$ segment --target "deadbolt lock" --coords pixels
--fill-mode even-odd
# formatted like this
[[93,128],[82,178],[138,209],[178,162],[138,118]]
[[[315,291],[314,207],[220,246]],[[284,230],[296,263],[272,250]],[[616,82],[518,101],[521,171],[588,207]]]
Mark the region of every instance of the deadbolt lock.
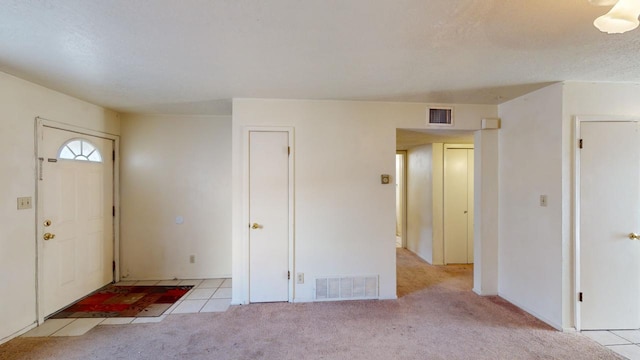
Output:
[[44,222],[44,226],[47,227],[48,227],[52,224],[51,220],[45,220]]

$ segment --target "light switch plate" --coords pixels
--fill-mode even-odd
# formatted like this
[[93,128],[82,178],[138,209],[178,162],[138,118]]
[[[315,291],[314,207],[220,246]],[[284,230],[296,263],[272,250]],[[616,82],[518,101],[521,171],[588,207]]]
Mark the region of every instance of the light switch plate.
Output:
[[17,209],[19,210],[28,209],[32,208],[32,198],[30,197],[18,197],[17,200]]
[[540,206],[542,207],[546,207],[547,205],[547,195],[540,195]]

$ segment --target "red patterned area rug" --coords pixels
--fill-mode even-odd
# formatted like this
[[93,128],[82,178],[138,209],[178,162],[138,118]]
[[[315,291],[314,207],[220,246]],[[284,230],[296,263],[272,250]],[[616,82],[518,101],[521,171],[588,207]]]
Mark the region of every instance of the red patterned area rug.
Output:
[[66,318],[135,317],[155,317],[161,315],[192,288],[192,286],[116,286],[111,284],[82,299],[50,317],[55,319]]

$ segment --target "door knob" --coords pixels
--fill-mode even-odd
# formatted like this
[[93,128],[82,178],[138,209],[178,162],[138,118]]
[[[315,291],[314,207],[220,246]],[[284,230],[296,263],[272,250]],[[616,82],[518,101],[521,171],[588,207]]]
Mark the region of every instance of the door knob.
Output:
[[55,236],[55,234],[50,233],[46,233],[43,235],[43,239],[45,240],[49,240],[54,238]]
[[253,223],[251,227],[253,229],[258,229],[262,227],[262,226],[257,223]]
[[630,238],[628,239],[635,240],[640,240],[640,234],[634,233],[630,233],[628,237]]

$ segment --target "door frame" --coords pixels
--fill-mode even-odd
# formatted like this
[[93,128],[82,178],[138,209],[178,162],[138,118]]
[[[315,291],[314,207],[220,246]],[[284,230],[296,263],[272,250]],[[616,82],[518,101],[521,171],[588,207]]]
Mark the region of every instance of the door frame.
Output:
[[250,250],[249,245],[249,226],[250,222],[249,205],[250,196],[249,191],[249,151],[250,141],[249,136],[250,132],[286,132],[288,135],[288,140],[290,151],[288,162],[289,197],[288,202],[288,233],[289,265],[290,276],[288,280],[288,302],[293,302],[295,293],[295,262],[294,260],[295,248],[294,199],[295,188],[294,179],[294,166],[295,162],[294,139],[294,127],[266,126],[244,126],[242,132],[244,157],[243,155],[242,214],[242,223],[248,226],[243,225],[242,238],[242,257],[244,263],[242,277],[244,284],[244,296],[243,303],[248,305],[250,296],[249,255]]
[[119,136],[76,126],[40,117],[36,117],[34,123],[35,149],[34,147],[35,161],[35,181],[36,185],[34,201],[35,211],[36,255],[36,316],[38,325],[41,325],[44,321],[45,314],[42,306],[44,291],[41,281],[44,277],[43,256],[43,243],[42,236],[44,229],[40,222],[40,218],[43,212],[43,205],[40,196],[43,190],[39,177],[41,172],[39,162],[41,145],[44,129],[44,127],[48,127],[79,134],[97,137],[113,141],[114,146],[115,158],[113,164],[113,205],[116,210],[113,222],[114,251],[113,256],[113,260],[115,264],[114,281],[120,281],[120,195],[119,166],[120,158],[119,154],[120,138]]
[[579,142],[581,135],[581,124],[588,122],[639,122],[640,118],[628,116],[589,116],[579,115],[574,117],[574,134],[572,147],[573,169],[573,222],[572,226],[573,234],[573,242],[574,276],[573,283],[574,291],[572,295],[574,306],[574,321],[576,331],[581,331],[581,305],[578,294],[581,292],[581,252],[580,223],[581,219],[580,208],[581,203],[580,198],[580,169],[580,151],[578,151]]
[[[447,150],[452,149],[468,149],[475,150],[475,144],[448,144],[443,144],[442,161],[443,166],[442,175],[442,185],[443,183],[442,192],[442,235],[442,254],[443,264],[446,265],[448,264],[446,260],[446,235],[445,224],[446,220],[445,215],[446,200],[445,195],[445,188],[447,185],[445,181],[445,177],[447,164],[446,159],[446,154]],[[475,167],[474,169],[474,177],[473,181],[474,189],[475,194]],[[468,169],[470,165],[474,168],[475,164],[466,164]],[[473,202],[475,207],[475,196]],[[474,242],[474,248],[475,246],[475,240]],[[475,263],[475,257],[474,260]]]
[[400,195],[402,203],[402,207],[401,212],[402,219],[401,228],[402,234],[401,236],[402,248],[407,248],[407,183],[408,185],[407,178],[408,150],[396,150],[396,155],[403,155],[402,181],[402,190]]

